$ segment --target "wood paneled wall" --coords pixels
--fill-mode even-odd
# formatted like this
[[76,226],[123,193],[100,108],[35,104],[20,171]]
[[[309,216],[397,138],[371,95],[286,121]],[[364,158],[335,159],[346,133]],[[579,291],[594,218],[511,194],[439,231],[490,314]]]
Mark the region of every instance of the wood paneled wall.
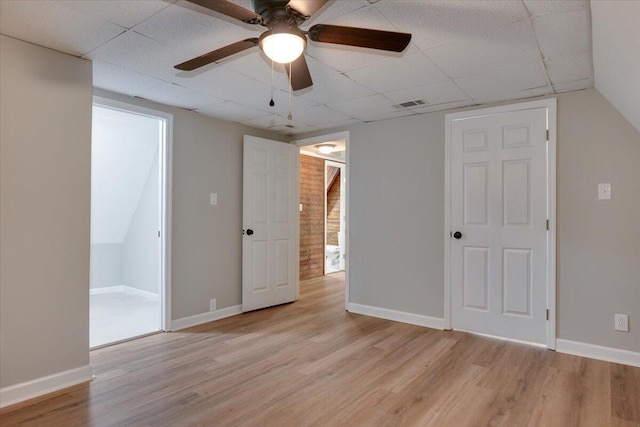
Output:
[[327,242],[326,240],[327,245],[339,245],[338,235],[340,228],[340,218],[341,214],[340,209],[341,179],[340,171],[339,170],[327,194]]
[[325,163],[323,159],[310,156],[300,155],[300,199],[303,209],[300,213],[300,279],[303,280],[324,275],[324,193],[325,189],[324,178],[324,167]]

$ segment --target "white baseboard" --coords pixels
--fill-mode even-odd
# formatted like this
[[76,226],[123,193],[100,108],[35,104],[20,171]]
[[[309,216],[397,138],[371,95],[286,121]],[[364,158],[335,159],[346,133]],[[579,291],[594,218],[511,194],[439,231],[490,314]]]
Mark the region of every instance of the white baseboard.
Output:
[[242,313],[242,305],[236,305],[209,312],[207,312],[178,319],[171,322],[171,331],[175,331],[214,321],[233,316]]
[[444,319],[411,313],[371,306],[352,303],[348,303],[348,311],[353,313],[365,315],[421,326],[437,329],[444,330]]
[[86,365],[81,367],[61,372],[29,381],[2,388],[0,390],[0,408],[2,408],[22,402],[31,399],[91,380],[94,379],[92,365]]
[[586,343],[562,339],[556,339],[556,351],[563,353],[590,358],[612,362],[636,367],[640,367],[640,353],[636,352]]
[[131,295],[135,295],[147,298],[154,301],[160,301],[160,295],[158,294],[125,285],[116,285],[116,286],[93,288],[90,289],[90,295],[94,295],[110,293],[126,293]]

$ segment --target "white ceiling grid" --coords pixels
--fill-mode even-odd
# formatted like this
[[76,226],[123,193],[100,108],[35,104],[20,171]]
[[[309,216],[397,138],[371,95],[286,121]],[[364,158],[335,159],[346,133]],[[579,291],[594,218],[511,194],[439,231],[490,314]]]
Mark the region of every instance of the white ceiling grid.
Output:
[[[259,49],[253,49],[220,64],[213,64],[191,73],[174,70],[174,65],[236,41],[258,36],[264,28],[244,24],[181,0],[69,0],[59,1],[20,0],[0,2],[0,33],[94,61],[94,86],[112,91],[197,111],[203,114],[285,134],[295,134],[365,121],[371,121],[498,101],[523,98],[593,87],[589,4],[584,0],[333,0],[301,27],[307,29],[313,24],[324,23],[412,33],[412,42],[405,52],[399,54],[310,42],[307,47],[307,60],[314,83],[312,87],[296,92],[293,97],[293,121],[286,120],[289,108],[287,75],[281,65],[274,66],[272,90],[272,67]],[[393,105],[420,99],[427,104],[401,110]],[[250,0],[235,0],[241,7],[250,8]],[[268,106],[272,92],[276,106]]]

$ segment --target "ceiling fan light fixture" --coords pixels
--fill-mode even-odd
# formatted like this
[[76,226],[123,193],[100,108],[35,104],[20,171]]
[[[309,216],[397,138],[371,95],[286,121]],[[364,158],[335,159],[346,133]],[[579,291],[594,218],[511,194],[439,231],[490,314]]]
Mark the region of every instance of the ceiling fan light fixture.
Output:
[[316,147],[317,151],[321,154],[327,155],[333,153],[334,149],[335,151],[336,145],[334,144],[318,144],[320,145],[316,145]]
[[261,48],[264,52],[272,61],[283,64],[287,64],[297,59],[304,51],[306,44],[306,40],[303,33],[299,32],[294,29],[289,28],[283,31],[270,30],[262,34],[259,42]]

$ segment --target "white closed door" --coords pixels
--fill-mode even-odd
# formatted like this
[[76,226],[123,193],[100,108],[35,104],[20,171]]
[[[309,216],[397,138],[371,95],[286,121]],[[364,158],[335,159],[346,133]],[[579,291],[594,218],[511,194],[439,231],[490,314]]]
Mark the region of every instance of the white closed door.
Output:
[[542,344],[546,344],[547,233],[547,111],[544,107],[455,120],[451,124],[451,242],[450,246],[451,272],[451,319],[453,328]]
[[298,238],[299,148],[294,145],[245,135],[243,158],[243,224],[242,311],[249,311],[294,301],[298,294]]

